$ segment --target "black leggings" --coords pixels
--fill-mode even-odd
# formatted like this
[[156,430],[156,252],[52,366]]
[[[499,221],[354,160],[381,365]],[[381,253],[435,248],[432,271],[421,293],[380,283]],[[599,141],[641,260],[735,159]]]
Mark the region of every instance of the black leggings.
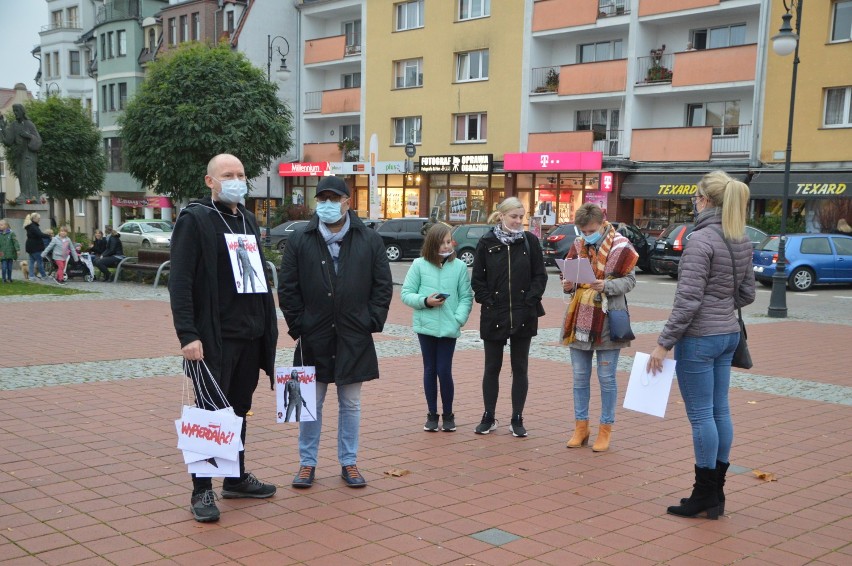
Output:
[[[523,413],[528,390],[528,366],[531,338],[510,338],[510,356],[512,372],[512,416]],[[499,341],[484,340],[485,364],[482,386],[485,410],[494,416],[495,412],[499,390],[499,377],[503,362],[503,352],[505,341]]]

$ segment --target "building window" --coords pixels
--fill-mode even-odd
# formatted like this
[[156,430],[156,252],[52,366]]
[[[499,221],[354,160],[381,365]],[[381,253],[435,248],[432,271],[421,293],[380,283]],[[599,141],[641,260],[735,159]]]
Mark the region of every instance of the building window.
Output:
[[191,15],[192,20],[192,24],[191,39],[194,41],[198,41],[201,36],[200,13],[196,12]]
[[150,28],[148,31],[148,44],[147,48],[153,52],[156,47],[156,32],[154,28]]
[[712,126],[714,136],[739,134],[740,114],[739,101],[733,101],[687,104],[687,126],[691,127]]
[[44,74],[45,78],[50,78],[52,73],[51,62],[51,53],[44,53]]
[[487,113],[475,113],[473,114],[463,114],[455,116],[455,143],[476,142],[484,142],[487,138]]
[[109,84],[109,111],[116,111],[115,98],[115,84]]
[[404,145],[410,142],[417,144],[421,143],[422,121],[420,116],[412,116],[393,119],[394,133],[394,145]]
[[356,141],[360,141],[360,127],[357,123],[352,125],[341,125],[339,129],[340,131],[340,141],[347,139]]
[[101,34],[100,37],[100,58],[102,61],[105,60],[106,56],[106,34]]
[[78,76],[81,74],[80,57],[80,52],[76,50],[70,50],[69,53],[69,74],[73,76]]
[[833,8],[832,31],[831,41],[835,42],[852,40],[852,0],[843,0],[835,3]]
[[235,29],[234,11],[227,11],[227,31],[229,35],[232,35]]
[[75,211],[77,216],[86,216],[86,199],[74,199]]
[[745,44],[746,24],[734,24],[724,26],[709,28],[703,28],[690,30],[690,41],[694,49],[699,50],[721,48]]
[[176,18],[170,18],[168,21],[168,41],[169,45],[176,45],[176,35],[177,33]]
[[189,36],[189,30],[188,17],[185,15],[180,16],[180,42],[184,42],[188,40]]
[[356,54],[361,52],[361,20],[356,20],[354,21],[344,22],[342,25],[343,33],[345,37],[345,42],[346,48],[345,52],[347,55],[352,54]]
[[486,17],[490,15],[490,0],[458,0],[458,5],[459,9],[458,14],[458,20],[464,20]]
[[404,2],[396,4],[396,31],[402,31],[424,27],[424,0],[413,0],[415,1]]
[[107,35],[108,54],[107,55],[108,58],[114,58],[116,51],[115,34],[112,32],[108,32]]
[[361,73],[357,72],[353,73],[345,74],[341,75],[341,88],[361,88]]
[[61,73],[59,53],[58,51],[54,51],[52,59],[53,63],[53,72],[52,76],[56,77],[60,77]]
[[107,172],[119,172],[123,171],[122,147],[121,138],[114,137],[116,138],[104,138],[104,149],[107,160]]
[[846,87],[844,88],[838,88],[826,89],[824,124],[825,127],[852,127],[852,87]]
[[608,139],[607,132],[613,130],[618,130],[620,122],[620,111],[617,109],[603,109],[599,110],[581,110],[576,112],[576,116],[575,131],[594,131],[594,141]]
[[51,29],[58,29],[62,28],[62,10],[59,10],[51,12]]
[[622,59],[623,57],[622,44],[622,40],[617,40],[579,45],[579,63],[584,63]]
[[486,48],[485,50],[474,51],[457,54],[457,82],[480,80],[488,79],[489,52]]
[[118,84],[119,110],[124,110],[126,106],[127,98],[127,82],[123,82]]
[[66,20],[69,27],[73,28],[77,28],[81,27],[78,18],[78,9],[75,5],[74,7],[68,7],[66,10]]
[[413,59],[394,62],[394,84],[396,89],[406,88],[421,87],[423,84],[422,66],[423,58]]
[[6,176],[5,160],[4,159],[0,159],[0,177],[5,178]]
[[126,56],[127,54],[126,34],[126,30],[119,30],[116,32],[117,46],[117,56]]
[[102,90],[101,95],[102,104],[101,107],[102,111],[104,112],[108,111],[107,85],[102,85],[101,90]]

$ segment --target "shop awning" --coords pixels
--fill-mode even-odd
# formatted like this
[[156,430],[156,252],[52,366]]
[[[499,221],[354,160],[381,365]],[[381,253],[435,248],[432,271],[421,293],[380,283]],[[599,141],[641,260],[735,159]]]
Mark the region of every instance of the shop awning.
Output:
[[[689,199],[694,195],[697,189],[697,184],[704,173],[695,173],[691,173],[651,174],[631,174],[626,177],[621,187],[621,198],[678,199]],[[732,175],[732,177],[741,181],[745,180],[745,175]]]
[[[850,187],[852,183],[852,171],[832,172],[815,172],[791,172],[788,198],[799,199],[852,198],[852,191]],[[780,171],[765,171],[756,173],[749,184],[752,198],[762,199],[771,198],[782,198],[784,187],[784,173]]]

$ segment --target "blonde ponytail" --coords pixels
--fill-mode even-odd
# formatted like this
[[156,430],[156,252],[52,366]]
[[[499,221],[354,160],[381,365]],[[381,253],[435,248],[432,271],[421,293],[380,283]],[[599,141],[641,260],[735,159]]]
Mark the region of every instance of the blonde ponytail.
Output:
[[23,223],[23,227],[25,227],[32,223],[32,213],[28,214],[27,214],[25,218]]
[[699,182],[697,190],[697,195],[706,197],[713,206],[721,209],[722,227],[725,238],[729,240],[739,240],[744,237],[748,202],[750,198],[749,187],[742,182],[731,178],[725,171],[717,170],[706,174]]
[[496,224],[500,219],[502,215],[512,210],[520,208],[524,208],[520,200],[516,197],[507,197],[499,204],[494,212],[488,217],[487,222],[489,224]]

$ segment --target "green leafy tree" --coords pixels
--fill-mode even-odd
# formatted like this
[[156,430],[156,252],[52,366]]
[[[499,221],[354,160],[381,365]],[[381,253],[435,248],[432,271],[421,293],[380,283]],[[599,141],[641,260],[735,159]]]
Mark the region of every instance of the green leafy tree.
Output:
[[149,65],[146,79],[120,119],[126,164],[132,176],[158,193],[182,201],[201,196],[207,190],[202,181],[209,159],[218,153],[232,153],[241,160],[249,178],[256,177],[275,158],[291,149],[292,113],[276,96],[277,86],[267,81],[264,72],[253,66],[242,53],[234,52],[225,44],[214,46],[192,43],[183,45]]
[[[101,135],[88,113],[82,106],[79,99],[51,96],[44,100],[31,100],[24,104],[27,116],[35,125],[42,139],[42,146],[38,154],[37,181],[40,192],[64,204],[71,199],[82,199],[100,192],[105,179],[106,163],[102,148]],[[7,145],[6,155],[12,170],[18,173],[14,153]],[[9,114],[7,121],[15,120],[14,115]],[[73,231],[74,214],[70,216]]]

